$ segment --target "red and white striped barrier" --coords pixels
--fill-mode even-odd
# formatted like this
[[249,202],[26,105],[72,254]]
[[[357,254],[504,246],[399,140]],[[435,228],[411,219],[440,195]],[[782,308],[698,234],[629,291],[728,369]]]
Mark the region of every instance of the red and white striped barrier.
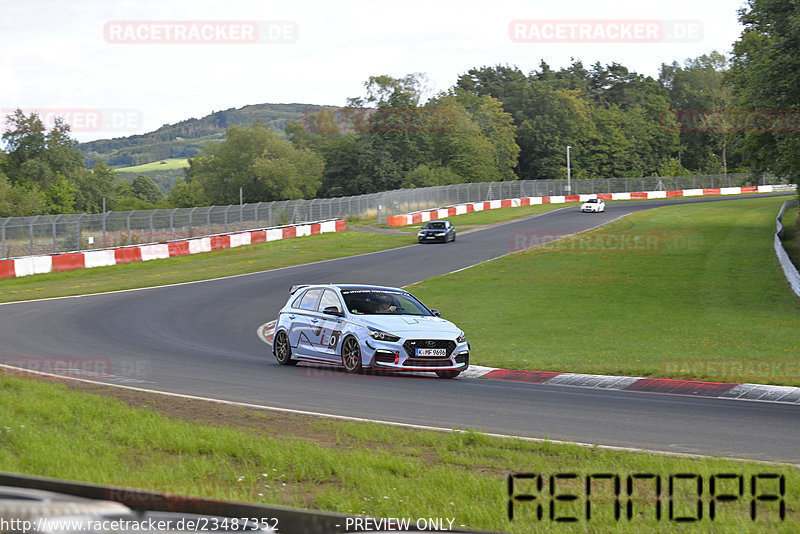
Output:
[[314,223],[209,236],[165,243],[130,246],[108,249],[25,257],[7,260],[0,260],[0,279],[18,277],[44,273],[113,265],[173,257],[201,253],[259,243],[332,232],[340,232],[345,230],[345,220],[341,219]]
[[461,375],[466,377],[550,385],[557,385],[598,389],[647,392],[758,401],[765,401],[800,405],[800,388],[794,387],[747,383],[732,383],[697,381],[689,380],[582,374],[545,371],[513,370],[472,365]]
[[478,211],[502,208],[526,206],[542,204],[582,203],[590,199],[613,200],[658,199],[681,197],[713,195],[731,195],[751,193],[766,193],[773,192],[773,185],[713,188],[667,191],[629,192],[617,193],[573,195],[561,196],[527,197],[462,204],[454,206],[387,217],[387,225],[392,226],[403,226],[425,222]]

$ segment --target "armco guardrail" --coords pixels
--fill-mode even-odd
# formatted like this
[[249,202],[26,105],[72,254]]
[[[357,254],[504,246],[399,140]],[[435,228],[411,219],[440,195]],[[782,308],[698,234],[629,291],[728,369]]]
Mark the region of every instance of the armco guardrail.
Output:
[[781,208],[777,216],[776,223],[776,232],[774,238],[774,248],[780,264],[789,283],[795,294],[800,297],[800,274],[783,247],[782,242],[784,231],[784,227],[782,223],[782,219],[786,211],[790,207],[794,207],[798,204],[796,200],[792,200],[784,203]]
[[783,191],[791,191],[797,188],[793,185],[784,185],[778,186],[765,185],[761,186],[750,186],[719,188],[690,189],[682,190],[629,192],[531,197],[514,198],[465,204],[392,216],[387,217],[387,225],[392,226],[403,226],[478,211],[510,207],[516,207],[543,204],[577,203],[596,198],[608,200],[659,199],[711,195],[733,195],[749,193],[759,193]]
[[[138,512],[170,512],[174,514],[196,514],[219,517],[257,519],[260,524],[285,534],[330,534],[350,532],[374,532],[378,530],[400,530],[396,528],[380,527],[388,522],[373,518],[366,522],[364,516],[348,515],[278,506],[236,502],[227,502],[195,497],[189,497],[146,490],[68,481],[50,478],[0,473],[0,486],[6,486],[51,492],[107,503],[111,501]],[[427,521],[421,526],[411,519],[401,531],[442,531],[431,527]],[[242,526],[227,528],[212,528],[213,523],[208,522],[208,531],[246,531]],[[449,525],[445,522],[445,531],[460,533],[479,532]],[[193,531],[200,532],[205,529],[172,529],[179,532]],[[113,519],[114,515],[110,514],[104,519]],[[6,521],[16,518],[3,517]]]
[[0,258],[27,256],[169,241],[283,225],[346,217],[375,217],[379,223],[386,222],[388,216],[442,206],[501,199],[574,194],[594,194],[633,191],[656,191],[777,184],[781,181],[772,176],[743,174],[665,177],[589,179],[572,180],[568,186],[567,180],[527,180],[469,183],[390,191],[356,196],[254,203],[238,205],[78,214],[44,215],[29,217],[0,218]]
[[197,498],[192,498],[144,490],[74,482],[45,478],[0,473],[0,485],[42,490],[100,501],[115,501],[137,511],[161,511],[219,516],[225,517],[266,519],[265,524],[277,523],[278,531],[284,533],[294,533],[325,534],[344,531],[348,516],[324,512],[242,503],[233,503]]
[[340,219],[300,225],[261,229],[229,234],[214,235],[185,240],[115,248],[26,257],[6,260],[0,260],[0,279],[18,277],[44,273],[105,266],[167,258],[278,240],[332,232],[340,232],[346,229],[346,222]]

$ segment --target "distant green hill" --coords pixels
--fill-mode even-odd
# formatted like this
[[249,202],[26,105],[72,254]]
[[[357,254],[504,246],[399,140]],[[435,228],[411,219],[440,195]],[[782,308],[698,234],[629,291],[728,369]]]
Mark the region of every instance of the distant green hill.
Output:
[[217,111],[199,119],[189,119],[175,124],[165,125],[150,133],[119,138],[98,140],[80,144],[78,148],[83,154],[87,166],[93,168],[95,160],[103,161],[112,167],[140,165],[170,158],[183,158],[194,157],[208,142],[218,142],[224,139],[227,128],[231,126],[250,126],[259,121],[275,131],[282,131],[289,120],[300,120],[305,112],[334,107],[306,104],[255,104],[236,109],[232,108],[222,111]]

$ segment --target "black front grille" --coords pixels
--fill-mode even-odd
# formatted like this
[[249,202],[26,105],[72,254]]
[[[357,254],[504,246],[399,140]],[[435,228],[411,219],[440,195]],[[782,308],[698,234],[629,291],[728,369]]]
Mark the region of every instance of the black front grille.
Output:
[[424,358],[426,359],[418,358],[407,358],[403,364],[404,366],[417,367],[453,367],[453,362],[448,359],[436,359]]
[[407,354],[410,358],[436,358],[441,359],[441,357],[420,357],[416,356],[415,349],[446,349],[446,357],[449,358],[456,347],[456,343],[451,340],[427,340],[415,339],[413,340],[407,340],[403,345],[404,348]]

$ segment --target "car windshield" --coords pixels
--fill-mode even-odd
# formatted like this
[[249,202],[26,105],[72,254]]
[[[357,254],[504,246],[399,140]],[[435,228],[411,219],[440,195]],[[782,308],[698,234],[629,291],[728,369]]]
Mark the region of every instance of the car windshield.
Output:
[[596,199],[591,199],[587,201],[589,202],[587,203],[597,203],[600,201]]
[[431,316],[431,312],[420,302],[410,294],[396,291],[367,289],[356,289],[352,290],[341,290],[347,309],[352,313],[358,315],[402,315]]
[[445,223],[441,222],[429,222],[425,227],[425,229],[432,229],[441,230],[446,228]]

